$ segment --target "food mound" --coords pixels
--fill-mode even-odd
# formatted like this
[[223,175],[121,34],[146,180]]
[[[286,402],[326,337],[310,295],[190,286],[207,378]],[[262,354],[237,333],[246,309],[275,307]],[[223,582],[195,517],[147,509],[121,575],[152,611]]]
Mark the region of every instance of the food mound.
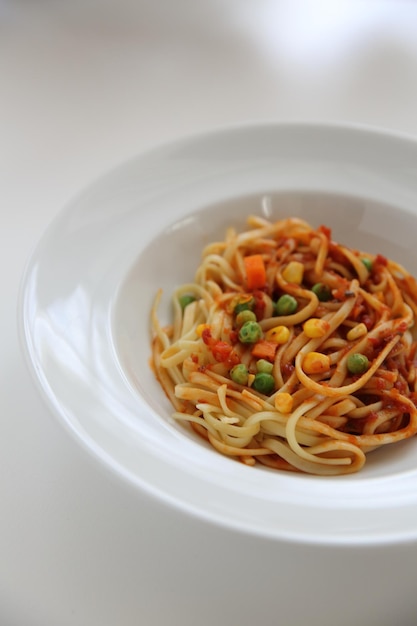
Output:
[[361,470],[370,450],[411,437],[417,432],[416,345],[412,332],[417,314],[417,283],[403,267],[379,254],[375,255],[358,251],[333,241],[330,229],[325,226],[314,228],[303,220],[292,218],[272,222],[251,215],[248,219],[248,231],[237,233],[232,227],[227,231],[224,241],[212,243],[205,248],[193,283],[182,285],[173,294],[173,321],[168,327],[161,327],[157,313],[161,292],[157,295],[152,312],[153,337],[152,346],[154,371],[173,406],[175,419],[186,421],[219,452],[251,465],[258,462],[275,469],[298,471],[321,475],[347,474]]

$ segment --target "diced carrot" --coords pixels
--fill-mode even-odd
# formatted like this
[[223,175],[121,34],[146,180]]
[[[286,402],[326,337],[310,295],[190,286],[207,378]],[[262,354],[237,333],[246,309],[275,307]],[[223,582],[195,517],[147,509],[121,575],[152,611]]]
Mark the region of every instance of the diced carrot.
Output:
[[244,259],[244,263],[246,274],[247,287],[249,291],[256,289],[259,289],[264,287],[266,283],[266,270],[264,261],[262,255],[258,254],[245,256]]
[[270,361],[274,361],[276,351],[278,347],[278,343],[266,340],[259,340],[254,346],[251,352],[252,356],[258,359],[265,359]]

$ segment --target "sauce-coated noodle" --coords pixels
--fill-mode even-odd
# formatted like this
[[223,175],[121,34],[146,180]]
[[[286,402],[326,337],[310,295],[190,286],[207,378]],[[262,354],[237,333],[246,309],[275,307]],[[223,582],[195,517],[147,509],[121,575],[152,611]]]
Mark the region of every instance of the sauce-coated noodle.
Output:
[[345,474],[357,471],[365,464],[366,453],[378,447],[411,437],[417,432],[416,387],[416,343],[413,336],[417,307],[417,283],[404,268],[383,256],[359,252],[332,241],[330,229],[323,226],[316,229],[300,219],[292,218],[271,222],[252,216],[248,218],[248,230],[239,234],[230,227],[224,241],[212,243],[205,248],[193,283],[180,286],[173,295],[174,316],[172,325],[162,328],[157,315],[159,292],[152,311],[153,339],[153,365],[158,379],[175,409],[174,418],[187,422],[219,452],[253,466],[257,461],[273,468],[325,475]]

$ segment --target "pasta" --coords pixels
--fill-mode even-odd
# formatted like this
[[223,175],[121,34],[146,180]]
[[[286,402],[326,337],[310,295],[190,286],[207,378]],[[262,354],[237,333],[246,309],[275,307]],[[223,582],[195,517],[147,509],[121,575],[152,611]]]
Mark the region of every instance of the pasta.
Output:
[[271,468],[323,475],[336,475],[356,472],[363,467],[368,451],[414,436],[417,431],[417,343],[413,335],[417,309],[417,282],[402,266],[382,256],[360,252],[333,241],[330,229],[324,226],[314,228],[302,219],[290,218],[272,222],[258,216],[249,216],[247,230],[239,233],[228,228],[224,241],[214,242],[205,248],[193,283],[181,285],[173,294],[173,322],[163,327],[158,319],[159,290],[152,311],[152,361],[156,376],[174,407],[174,419],[186,422],[219,452],[250,465],[260,463]]

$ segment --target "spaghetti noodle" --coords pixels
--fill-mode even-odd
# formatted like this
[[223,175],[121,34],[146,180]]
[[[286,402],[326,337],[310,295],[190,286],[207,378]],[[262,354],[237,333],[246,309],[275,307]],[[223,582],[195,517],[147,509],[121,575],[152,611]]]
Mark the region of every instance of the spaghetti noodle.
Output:
[[315,229],[303,220],[292,218],[272,222],[251,215],[248,219],[248,231],[238,233],[230,227],[224,241],[212,243],[205,248],[193,283],[182,285],[173,294],[174,322],[166,328],[160,324],[157,313],[161,292],[157,295],[152,312],[153,340],[153,366],[157,377],[173,406],[175,419],[187,422],[219,452],[251,465],[259,462],[272,468],[324,475],[348,474],[362,469],[369,451],[413,436],[417,431],[417,344],[412,334],[417,312],[417,283],[402,266],[380,255],[363,253],[332,241],[330,229],[324,226]]

